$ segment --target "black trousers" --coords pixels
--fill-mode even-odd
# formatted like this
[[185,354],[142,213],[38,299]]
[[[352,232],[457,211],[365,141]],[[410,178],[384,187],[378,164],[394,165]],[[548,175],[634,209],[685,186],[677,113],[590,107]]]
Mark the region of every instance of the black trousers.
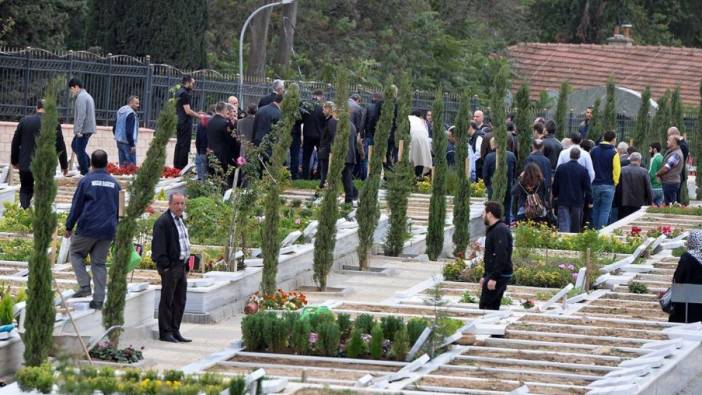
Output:
[[187,280],[184,261],[172,263],[171,268],[165,270],[159,270],[162,288],[158,314],[159,332],[160,337],[170,334],[180,333],[180,327],[186,304]]
[[329,166],[329,159],[328,157],[326,158],[318,158],[319,167],[320,175],[320,188],[324,188]]
[[303,147],[302,166],[302,178],[307,179],[311,179],[310,168],[310,160],[315,147],[319,150],[320,138],[314,138],[305,136],[302,146]]
[[498,280],[496,284],[495,290],[488,290],[487,285],[489,278],[484,278],[479,304],[479,309],[492,310],[499,310],[500,308],[502,298],[506,290],[507,286],[507,280]]
[[187,123],[177,125],[177,139],[174,151],[173,164],[173,168],[182,169],[188,164],[188,157],[190,150],[192,135],[192,124],[189,120]]
[[355,164],[346,163],[344,168],[342,172],[342,178],[345,194],[345,203],[351,203],[358,198],[358,192],[353,182],[353,171],[355,167]]
[[32,172],[27,170],[19,170],[20,184],[20,204],[23,209],[27,209],[30,205],[34,190],[34,181]]

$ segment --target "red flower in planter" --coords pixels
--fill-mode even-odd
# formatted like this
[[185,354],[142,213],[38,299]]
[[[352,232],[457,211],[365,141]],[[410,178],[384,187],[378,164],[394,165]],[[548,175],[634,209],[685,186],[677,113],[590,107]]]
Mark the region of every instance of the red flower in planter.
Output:
[[630,233],[631,236],[637,237],[641,235],[642,230],[640,227],[636,226],[632,226]]
[[661,233],[667,236],[668,238],[672,233],[672,227],[670,226],[662,226],[661,229]]

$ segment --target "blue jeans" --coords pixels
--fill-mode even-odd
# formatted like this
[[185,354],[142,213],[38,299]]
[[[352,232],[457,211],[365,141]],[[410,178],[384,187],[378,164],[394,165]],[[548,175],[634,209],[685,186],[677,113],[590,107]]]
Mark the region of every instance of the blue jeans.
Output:
[[652,191],[652,199],[653,203],[657,206],[661,206],[663,202],[663,191],[662,187],[660,188],[653,188]]
[[120,167],[123,167],[131,164],[136,165],[136,151],[132,152],[131,148],[128,143],[118,142],[117,143],[119,163]]
[[90,159],[86,151],[87,146],[90,138],[93,134],[83,134],[82,137],[74,136],[73,141],[72,139],[71,147],[77,158],[80,172],[83,175],[87,174],[89,170],[90,166]]
[[559,232],[579,233],[581,229],[581,226],[583,214],[583,207],[579,206],[571,207],[560,205],[558,207],[558,228]]
[[662,186],[664,204],[669,205],[673,204],[677,201],[679,188],[680,188],[680,183],[663,183]]
[[592,185],[593,205],[592,211],[593,227],[597,231],[608,224],[609,217],[615,192],[615,185]]
[[197,179],[201,181],[206,179],[208,175],[208,163],[207,154],[197,154],[195,159]]
[[292,180],[300,178],[300,174],[299,170],[300,164],[301,137],[300,134],[293,134],[290,149],[290,155],[289,170],[291,174]]

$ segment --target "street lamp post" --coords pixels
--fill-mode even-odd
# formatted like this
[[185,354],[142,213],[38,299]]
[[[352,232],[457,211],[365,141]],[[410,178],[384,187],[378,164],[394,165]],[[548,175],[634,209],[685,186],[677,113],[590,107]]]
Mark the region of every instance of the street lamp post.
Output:
[[273,7],[277,5],[283,5],[291,3],[296,0],[279,0],[279,1],[272,3],[267,4],[260,7],[251,13],[244,23],[240,34],[239,49],[239,96],[240,108],[244,107],[243,84],[243,45],[245,32],[249,23],[256,14],[265,9]]

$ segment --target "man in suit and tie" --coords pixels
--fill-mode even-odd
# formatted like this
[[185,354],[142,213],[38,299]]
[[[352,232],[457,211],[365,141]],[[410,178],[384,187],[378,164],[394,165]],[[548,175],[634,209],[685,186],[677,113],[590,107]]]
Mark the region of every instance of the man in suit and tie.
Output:
[[190,255],[190,247],[187,229],[182,218],[185,206],[185,196],[178,191],[169,196],[169,209],[161,215],[154,225],[152,245],[152,259],[156,263],[158,272],[161,277],[161,295],[158,314],[159,330],[159,337],[161,341],[178,343],[179,342],[191,342],[191,339],[184,338],[179,331],[186,303],[187,279],[187,261]]

